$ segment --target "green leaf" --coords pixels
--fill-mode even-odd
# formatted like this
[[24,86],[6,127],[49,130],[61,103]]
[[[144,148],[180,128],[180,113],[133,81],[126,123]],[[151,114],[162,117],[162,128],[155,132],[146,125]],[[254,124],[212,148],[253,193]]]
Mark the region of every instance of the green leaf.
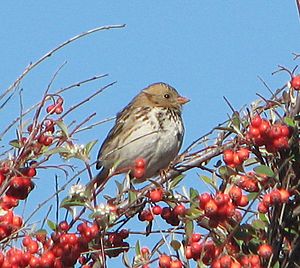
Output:
[[218,170],[218,171],[222,178],[227,178],[231,176],[236,174],[236,172],[231,168],[227,166],[221,166]]
[[273,268],[280,268],[280,264],[278,260],[273,266]]
[[194,230],[194,224],[192,220],[187,220],[185,226],[185,232],[187,236],[188,237],[189,237],[193,234]]
[[289,117],[285,117],[283,121],[285,122],[285,124],[289,125],[287,126],[295,127],[296,125],[294,119]]
[[38,235],[38,234],[47,235],[47,230],[43,229],[40,229],[36,231],[35,234]]
[[69,149],[68,149],[64,147],[58,147],[54,148],[50,150],[45,151],[44,154],[45,155],[53,155],[58,153],[61,154],[68,154],[70,153]]
[[176,251],[178,251],[180,249],[181,245],[181,243],[177,240],[172,240],[170,243],[171,247]]
[[269,177],[274,177],[275,175],[272,169],[267,166],[263,165],[259,165],[261,166],[258,166],[253,169],[256,173],[261,175],[265,175]]
[[190,188],[190,200],[195,200],[193,199],[198,198],[199,194],[199,193],[196,189],[192,188]]
[[135,245],[135,251],[137,256],[139,256],[141,253],[140,243],[138,239]]
[[47,219],[47,224],[50,229],[54,231],[57,229],[57,225],[53,222],[51,220]]
[[182,180],[185,176],[182,174],[178,176],[173,179],[170,184],[170,189],[174,189]]
[[10,140],[9,144],[14,147],[17,148],[21,148],[21,146],[19,140],[16,139],[11,141]]
[[93,140],[95,141],[92,141],[86,144],[84,150],[86,156],[89,156],[90,152],[94,146],[97,142],[97,140]]
[[82,200],[75,199],[69,198],[68,197],[63,199],[60,205],[60,207],[64,208],[68,208],[74,206],[84,206],[85,204],[86,203]]
[[252,226],[256,229],[260,230],[264,230],[266,227],[266,223],[264,221],[260,220],[256,219],[258,220],[253,220],[252,222]]
[[254,193],[256,192],[252,193],[249,193],[247,196],[249,201],[251,201],[257,198],[258,197],[258,193]]
[[128,268],[132,267],[129,260],[128,255],[126,252],[124,252],[122,258],[123,264],[126,265],[124,266]]
[[129,202],[130,204],[136,200],[137,198],[137,193],[135,191],[129,190],[128,194],[129,196]]
[[68,129],[64,122],[61,120],[57,120],[56,123],[57,125],[61,130],[64,136],[69,137]]
[[193,220],[198,218],[204,214],[204,212],[196,208],[190,208],[192,209],[188,209],[186,216],[188,219],[192,219]]
[[259,214],[259,219],[264,222],[267,223],[269,222],[267,217],[266,214],[260,213]]
[[204,175],[200,175],[201,179],[206,183],[208,184],[212,184],[212,179],[209,177]]
[[236,112],[234,112],[231,120],[233,124],[233,126],[239,130],[240,128],[240,118],[238,113]]
[[234,132],[233,128],[229,127],[216,127],[213,129],[218,130],[231,132]]

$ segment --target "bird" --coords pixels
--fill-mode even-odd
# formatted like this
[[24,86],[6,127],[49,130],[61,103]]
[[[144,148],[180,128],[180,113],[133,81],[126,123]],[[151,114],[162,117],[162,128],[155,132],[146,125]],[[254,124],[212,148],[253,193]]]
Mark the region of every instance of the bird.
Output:
[[141,90],[139,94],[135,96],[127,106],[117,114],[115,123],[102,144],[99,151],[96,163],[96,169],[100,169],[94,180],[98,187],[105,184],[112,168],[114,169],[114,174],[129,172],[132,178],[134,165],[137,159],[143,159],[145,162],[145,171],[140,177],[138,181],[141,182],[153,177],[159,175],[160,171],[167,168],[177,155],[182,145],[185,130],[182,118],[182,106],[191,100],[180,95],[174,87],[162,82],[152,84]]

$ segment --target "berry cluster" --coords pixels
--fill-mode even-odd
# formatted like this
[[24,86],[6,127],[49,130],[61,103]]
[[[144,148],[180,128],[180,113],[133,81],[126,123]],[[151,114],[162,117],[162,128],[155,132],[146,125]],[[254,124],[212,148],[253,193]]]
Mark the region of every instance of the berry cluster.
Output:
[[211,241],[205,240],[201,241],[202,236],[199,234],[194,234],[189,238],[185,251],[185,255],[188,260],[190,259],[194,259],[196,261],[201,260],[206,265],[210,265],[213,259],[214,259],[219,256],[220,252],[219,248],[217,247],[213,241]]
[[276,205],[276,204],[280,204],[287,203],[289,199],[290,195],[290,194],[286,189],[282,188],[280,189],[273,189],[271,192],[264,195],[261,202],[259,202],[258,207],[258,211],[261,213],[266,213],[268,212],[270,207]]
[[240,268],[245,267],[247,266],[242,266],[238,261],[234,260],[231,256],[227,255],[222,255],[224,256],[221,256],[217,259],[214,260],[211,265],[211,268]]
[[279,123],[271,124],[269,120],[261,118],[260,115],[256,115],[256,116],[252,118],[248,131],[246,134],[246,140],[252,140],[255,145],[260,146],[265,145],[266,150],[271,153],[276,152],[280,150],[289,148],[289,144],[288,141],[292,134],[288,126],[284,125],[285,124]]
[[140,212],[138,216],[140,221],[149,221],[149,222],[153,220],[155,215],[161,215],[162,220],[163,219],[169,224],[173,226],[178,226],[180,222],[180,217],[183,217],[186,213],[186,209],[184,205],[180,204],[179,204],[174,207],[175,208],[167,207],[162,207],[158,205],[153,206],[151,209],[147,209]]
[[[237,186],[244,190],[248,192],[258,192],[259,188],[258,180],[255,175],[254,172],[248,172],[247,174],[243,175],[242,174],[236,182]],[[264,183],[264,181],[259,181],[262,183]]]
[[296,90],[300,90],[300,77],[299,75],[297,76],[293,76],[290,82],[292,88],[294,88]]
[[69,226],[67,222],[63,221],[58,226],[57,231],[51,234],[51,238],[47,237],[46,232],[38,232],[34,237],[26,236],[24,237],[22,243],[25,249],[12,248],[6,252],[5,256],[1,253],[0,260],[0,268],[17,267],[46,268],[53,267],[51,268],[73,267],[79,258],[81,264],[87,261],[80,257],[81,253],[88,250],[88,243],[94,239],[98,235],[99,229],[97,224],[88,225],[86,222],[77,226],[77,233],[73,233],[69,232]]
[[24,168],[19,171],[17,175],[10,177],[9,169],[3,167],[0,171],[0,185],[3,185],[8,179],[9,181],[6,193],[0,200],[0,205],[3,210],[8,210],[14,207],[18,206],[19,200],[25,200],[34,187],[34,183],[33,183],[32,179],[36,174],[36,169],[32,167],[28,168]]
[[205,215],[209,218],[210,227],[216,227],[221,224],[225,221],[234,217],[239,218],[239,211],[235,211],[237,207],[244,207],[248,205],[248,199],[246,195],[243,195],[241,190],[238,186],[234,186],[230,189],[228,194],[219,192],[214,196],[208,193],[204,193],[199,196],[199,208],[204,211]]
[[58,97],[55,102],[51,105],[49,105],[46,109],[47,113],[50,114],[61,114],[63,111],[63,106],[62,106],[64,101],[62,97]]
[[128,238],[129,234],[129,232],[127,229],[123,229],[119,231],[121,232],[117,232],[111,233],[109,234],[107,239],[105,242],[106,248],[105,246],[106,250],[105,252],[107,256],[112,257],[116,257],[123,252],[127,252],[129,250],[129,246],[128,242],[122,241],[127,238]]
[[231,149],[224,150],[223,155],[223,159],[226,165],[231,166],[229,167],[235,168],[243,164],[243,162],[249,158],[250,151],[246,148],[241,148],[236,151],[235,151]]
[[133,171],[133,175],[136,179],[140,179],[145,175],[146,165],[146,160],[143,158],[139,158],[135,160]]
[[176,258],[172,258],[172,257],[165,254],[162,254],[159,258],[159,268],[182,268],[183,266],[182,262],[178,259]]
[[[52,119],[48,119],[43,121],[39,129],[40,131],[40,132],[36,137],[37,140],[40,145],[46,146],[50,146],[53,142],[54,139],[53,134],[55,130],[55,125],[56,123]],[[33,131],[33,124],[29,125],[27,129],[29,133],[32,133]],[[23,138],[23,140],[26,140],[26,138]]]
[[9,237],[10,235],[18,230],[22,227],[23,223],[23,221],[21,217],[14,214],[13,211],[9,210],[4,215],[0,216],[0,240],[4,240],[4,239]]

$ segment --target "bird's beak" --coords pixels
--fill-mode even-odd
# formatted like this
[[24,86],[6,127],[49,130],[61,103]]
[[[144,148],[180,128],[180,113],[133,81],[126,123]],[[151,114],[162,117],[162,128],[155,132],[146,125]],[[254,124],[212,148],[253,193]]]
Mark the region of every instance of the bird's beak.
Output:
[[178,103],[181,105],[182,105],[190,101],[188,98],[181,96],[180,95],[177,99]]

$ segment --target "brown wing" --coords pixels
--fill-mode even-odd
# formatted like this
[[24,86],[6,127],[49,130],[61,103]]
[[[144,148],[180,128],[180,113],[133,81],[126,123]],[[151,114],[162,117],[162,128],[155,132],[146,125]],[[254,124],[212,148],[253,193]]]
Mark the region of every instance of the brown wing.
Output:
[[115,124],[111,130],[109,132],[107,136],[102,144],[98,153],[97,160],[96,168],[99,169],[103,166],[102,165],[101,158],[105,155],[117,148],[118,138],[117,138],[124,129],[124,125],[128,118],[131,114],[131,104],[130,102],[123,110],[117,114]]

